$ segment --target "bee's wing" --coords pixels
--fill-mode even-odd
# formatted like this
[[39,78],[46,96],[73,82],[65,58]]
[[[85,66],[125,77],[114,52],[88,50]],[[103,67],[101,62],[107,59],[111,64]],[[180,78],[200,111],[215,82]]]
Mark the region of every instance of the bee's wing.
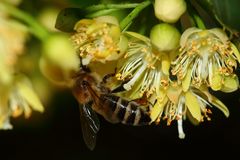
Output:
[[99,120],[95,112],[92,110],[91,105],[90,103],[86,103],[88,104],[79,105],[80,112],[80,116],[82,131],[84,141],[87,146],[90,150],[93,150],[96,144],[96,140],[97,132],[99,131],[100,125]]

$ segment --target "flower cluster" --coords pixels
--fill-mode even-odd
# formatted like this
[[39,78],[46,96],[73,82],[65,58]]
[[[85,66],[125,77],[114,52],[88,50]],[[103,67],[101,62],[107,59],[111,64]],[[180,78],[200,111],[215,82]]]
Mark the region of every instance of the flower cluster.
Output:
[[154,50],[150,43],[150,39],[139,34],[132,32],[127,32],[123,34],[128,37],[128,47],[125,54],[123,58],[119,60],[118,65],[118,69],[116,74],[116,78],[121,81],[128,81],[122,85],[128,91],[128,95],[130,99],[136,99],[142,97],[145,93],[148,98],[155,93],[158,99],[161,97],[161,90],[168,86],[169,81],[168,77],[169,73],[168,74],[169,67],[168,63],[162,63],[162,61],[166,61],[170,58],[165,54],[161,54]]
[[237,67],[237,65],[240,61],[240,56],[239,52],[234,45],[227,36],[221,29],[217,29],[203,30],[195,28],[190,28],[185,31],[182,35],[180,42],[181,49],[179,49],[180,53],[177,59],[173,63],[172,75],[177,75],[178,80],[182,82],[184,90],[187,90],[190,85],[200,86],[205,85],[209,86],[216,91],[220,90],[224,92],[230,92],[234,91],[238,89],[238,77],[234,73],[234,71]]
[[26,118],[27,118],[31,115],[32,109],[41,112],[44,110],[43,106],[35,92],[28,78],[24,75],[18,72],[16,66],[20,55],[23,54],[24,48],[24,43],[26,39],[27,35],[27,28],[23,25],[16,21],[9,19],[8,18],[7,14],[2,14],[4,15],[0,15],[0,21],[1,25],[0,28],[0,129],[10,129],[13,127],[10,123],[10,117],[15,117],[20,116],[23,112]]
[[[237,49],[222,30],[217,28],[213,29],[208,29],[190,28],[184,31],[181,36],[176,28],[171,25],[164,23],[155,26],[152,30],[149,38],[138,33],[127,31],[120,33],[117,23],[109,23],[107,17],[89,20],[80,20],[75,26],[76,33],[72,37],[73,41],[77,47],[77,51],[82,59],[82,64],[90,66],[96,61],[101,62],[103,68],[116,68],[115,75],[109,83],[115,83],[111,85],[110,90],[114,90],[116,86],[122,86],[124,90],[117,93],[120,96],[132,100],[144,99],[152,104],[152,108],[150,114],[152,122],[159,123],[160,119],[166,120],[169,126],[174,119],[178,121],[179,138],[184,138],[184,134],[182,126],[182,120],[188,118],[191,122],[196,123],[203,122],[205,119],[210,120],[211,108],[214,106],[221,110],[228,118],[229,112],[226,106],[218,99],[209,93],[208,87],[215,91],[232,92],[238,89],[239,84],[238,78],[234,72],[240,60],[240,55]],[[114,61],[114,66],[109,65],[108,61]],[[172,80],[171,76],[176,76],[177,80]],[[120,39],[124,42],[119,45]],[[120,55],[120,48],[123,48]]]

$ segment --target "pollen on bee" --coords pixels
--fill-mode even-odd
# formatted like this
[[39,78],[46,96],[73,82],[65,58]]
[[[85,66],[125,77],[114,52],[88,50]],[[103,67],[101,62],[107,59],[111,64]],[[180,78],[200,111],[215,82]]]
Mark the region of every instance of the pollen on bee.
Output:
[[121,73],[118,73],[114,76],[118,79],[116,80],[122,80],[122,76]]

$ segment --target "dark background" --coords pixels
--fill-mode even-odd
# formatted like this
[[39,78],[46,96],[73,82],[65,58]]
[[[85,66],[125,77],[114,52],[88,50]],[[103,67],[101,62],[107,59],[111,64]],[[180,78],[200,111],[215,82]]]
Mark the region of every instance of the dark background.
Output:
[[184,129],[187,137],[183,140],[178,139],[178,135],[176,121],[170,127],[166,126],[166,122],[162,121],[160,126],[131,127],[118,124],[112,125],[100,117],[101,127],[98,137],[96,147],[94,151],[89,151],[83,142],[79,117],[78,105],[69,92],[60,92],[54,97],[55,101],[46,108],[44,115],[34,112],[31,118],[27,120],[21,117],[16,119],[11,119],[15,129],[7,131],[0,131],[0,159],[22,159],[26,160],[31,159],[65,159],[67,160],[84,159],[148,159],[154,156],[154,159],[171,158],[203,158],[210,154],[216,156],[233,155],[238,154],[236,150],[240,144],[240,119],[239,92],[235,92],[230,94],[216,94],[228,107],[230,111],[230,117],[226,119],[220,111],[216,109],[212,109],[213,113],[211,121],[205,122],[198,126],[191,125],[189,121],[184,121]]

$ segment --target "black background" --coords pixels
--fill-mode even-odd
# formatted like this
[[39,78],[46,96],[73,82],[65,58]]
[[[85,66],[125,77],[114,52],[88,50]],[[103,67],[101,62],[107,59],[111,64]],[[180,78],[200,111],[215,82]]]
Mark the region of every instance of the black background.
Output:
[[194,126],[188,121],[184,121],[184,129],[187,137],[183,140],[178,139],[177,126],[175,121],[170,127],[166,126],[166,122],[162,121],[160,126],[131,127],[118,124],[110,124],[100,117],[101,127],[98,137],[96,147],[94,151],[89,151],[86,147],[82,138],[78,106],[71,94],[67,92],[60,92],[54,97],[55,101],[46,108],[44,114],[33,112],[32,117],[27,120],[22,117],[11,120],[14,126],[14,130],[4,131],[0,131],[0,159],[24,159],[65,159],[69,160],[82,159],[148,159],[151,157],[160,157],[156,159],[162,159],[163,157],[170,158],[190,157],[191,158],[204,158],[209,153],[215,156],[230,155],[237,154],[236,150],[240,144],[240,119],[239,92],[235,92],[230,94],[216,94],[228,107],[230,111],[230,117],[226,119],[220,111],[216,109],[212,109],[213,113],[211,121],[205,122],[198,126]]

